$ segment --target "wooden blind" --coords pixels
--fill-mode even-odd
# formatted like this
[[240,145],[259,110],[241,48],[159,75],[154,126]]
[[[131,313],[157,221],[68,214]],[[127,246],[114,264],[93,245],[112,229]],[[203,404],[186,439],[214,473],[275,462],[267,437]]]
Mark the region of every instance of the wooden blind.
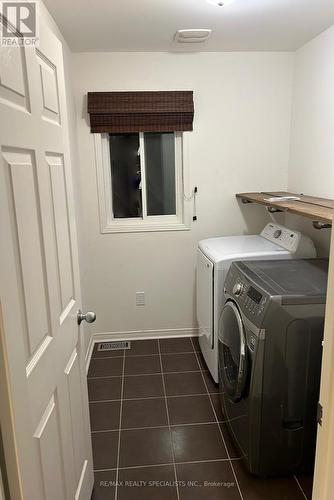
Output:
[[124,133],[147,132],[164,132],[191,131],[193,127],[194,107],[192,91],[146,91],[142,92],[88,92],[88,112],[90,116],[91,133]]

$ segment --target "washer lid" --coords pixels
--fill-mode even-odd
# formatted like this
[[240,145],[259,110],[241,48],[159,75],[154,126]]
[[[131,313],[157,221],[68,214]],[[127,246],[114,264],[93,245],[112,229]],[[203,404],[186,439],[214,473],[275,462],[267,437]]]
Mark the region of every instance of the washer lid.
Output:
[[283,255],[290,253],[278,245],[267,240],[259,235],[242,235],[238,236],[231,236],[206,239],[199,242],[199,248],[214,264],[225,260],[250,259],[255,256],[277,255],[278,260]]

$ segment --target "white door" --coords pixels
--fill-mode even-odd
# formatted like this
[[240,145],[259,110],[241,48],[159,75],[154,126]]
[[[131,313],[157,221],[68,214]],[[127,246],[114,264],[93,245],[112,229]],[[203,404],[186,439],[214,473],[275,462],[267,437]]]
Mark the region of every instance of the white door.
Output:
[[36,48],[0,48],[0,316],[3,348],[5,353],[16,441],[17,462],[19,467],[21,495],[23,500],[89,500],[92,489],[93,479],[86,386],[81,358],[80,332],[76,322],[76,314],[80,304],[80,297],[74,213],[73,206],[62,51],[60,42],[40,19],[40,45]]

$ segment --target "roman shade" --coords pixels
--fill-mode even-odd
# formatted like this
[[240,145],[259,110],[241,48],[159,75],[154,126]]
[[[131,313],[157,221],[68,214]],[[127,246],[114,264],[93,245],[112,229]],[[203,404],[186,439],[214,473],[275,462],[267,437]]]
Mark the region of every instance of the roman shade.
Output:
[[194,106],[192,91],[140,91],[138,92],[88,92],[88,112],[90,116],[90,125],[92,133],[126,133],[149,132],[167,132],[190,131],[193,129]]

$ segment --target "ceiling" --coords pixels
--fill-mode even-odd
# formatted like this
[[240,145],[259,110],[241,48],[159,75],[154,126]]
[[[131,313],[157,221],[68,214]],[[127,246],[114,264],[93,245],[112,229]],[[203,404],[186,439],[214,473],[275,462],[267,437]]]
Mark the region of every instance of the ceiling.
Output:
[[[46,5],[51,13],[72,50],[76,52],[97,51],[241,51],[249,50],[282,51],[295,50],[327,28],[334,23],[334,0],[235,0],[233,4],[221,8],[209,4],[204,0],[45,0]],[[210,28],[213,32],[210,39],[203,44],[177,44],[172,40],[177,29]]]

